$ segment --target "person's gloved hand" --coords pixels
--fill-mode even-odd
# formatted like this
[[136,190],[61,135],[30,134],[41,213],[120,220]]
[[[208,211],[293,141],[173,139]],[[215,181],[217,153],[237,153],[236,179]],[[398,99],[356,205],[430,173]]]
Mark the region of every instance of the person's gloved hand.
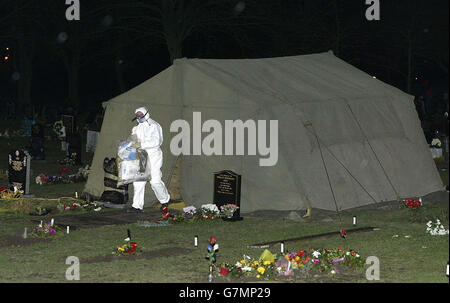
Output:
[[133,141],[132,147],[136,149],[142,148],[141,147],[141,146],[140,142],[136,141],[134,143]]

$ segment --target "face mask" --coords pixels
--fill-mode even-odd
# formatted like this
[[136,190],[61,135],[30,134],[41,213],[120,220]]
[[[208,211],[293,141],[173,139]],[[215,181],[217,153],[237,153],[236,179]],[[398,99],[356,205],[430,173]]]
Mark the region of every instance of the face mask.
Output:
[[147,115],[148,111],[142,116],[135,116],[135,118],[131,121],[135,121],[136,120],[140,123],[142,123],[146,121],[145,116]]

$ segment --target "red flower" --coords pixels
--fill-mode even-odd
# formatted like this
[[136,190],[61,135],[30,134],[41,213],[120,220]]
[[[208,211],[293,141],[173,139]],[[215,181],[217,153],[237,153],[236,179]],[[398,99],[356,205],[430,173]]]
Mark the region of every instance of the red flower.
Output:
[[356,254],[353,250],[351,253],[352,257],[353,256]]
[[126,253],[134,253],[136,251],[137,247],[137,243],[136,242],[132,242],[130,243],[132,247],[132,248],[127,250]]
[[301,250],[298,254],[299,257],[302,257],[304,253],[304,250]]
[[215,244],[216,240],[217,239],[213,236],[211,236],[210,241],[211,244]]
[[344,251],[339,245],[338,248],[339,251]]
[[228,269],[224,268],[223,267],[220,271],[220,273],[223,277],[224,276],[228,275]]

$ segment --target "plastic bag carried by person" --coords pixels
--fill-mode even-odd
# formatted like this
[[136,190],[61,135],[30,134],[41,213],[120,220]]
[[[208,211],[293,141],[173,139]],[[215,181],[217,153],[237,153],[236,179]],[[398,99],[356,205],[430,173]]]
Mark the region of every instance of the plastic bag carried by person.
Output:
[[127,184],[138,181],[148,181],[150,178],[150,170],[147,166],[147,154],[145,150],[140,149],[136,148],[137,145],[132,136],[127,141],[121,142],[118,149],[118,156],[117,160],[118,164],[118,181],[117,185],[119,186]]

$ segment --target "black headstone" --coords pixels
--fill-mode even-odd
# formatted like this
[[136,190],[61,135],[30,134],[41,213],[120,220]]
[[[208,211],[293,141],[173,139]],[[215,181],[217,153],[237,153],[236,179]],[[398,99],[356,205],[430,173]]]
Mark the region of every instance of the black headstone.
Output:
[[66,131],[66,134],[70,134],[74,132],[74,117],[69,115],[62,115],[61,118],[62,121]]
[[9,183],[11,187],[15,187],[19,190],[21,190],[26,194],[27,184],[27,164],[28,166],[27,158],[27,154],[22,150],[12,150],[8,156],[9,160],[8,165],[8,177]]
[[242,217],[240,217],[240,211],[241,181],[241,176],[229,170],[214,173],[214,182],[213,201],[220,210],[220,207],[226,204],[236,204],[239,208],[233,213],[233,218],[227,220],[231,221],[242,220]]

